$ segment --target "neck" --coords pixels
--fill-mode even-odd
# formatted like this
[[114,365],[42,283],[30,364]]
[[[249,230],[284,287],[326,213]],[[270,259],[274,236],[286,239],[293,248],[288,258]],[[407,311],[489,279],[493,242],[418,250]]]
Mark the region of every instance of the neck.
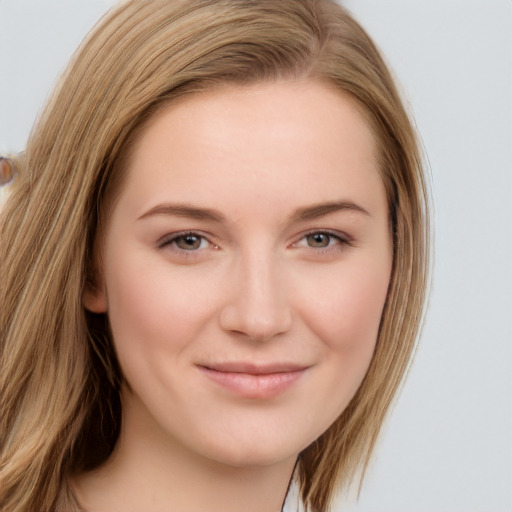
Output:
[[121,434],[113,454],[100,468],[77,477],[73,484],[78,499],[87,512],[139,512],[146,509],[155,512],[200,512],[206,510],[210,512],[238,512],[242,509],[248,512],[281,512],[295,464],[295,457],[267,465],[251,466],[234,466],[210,459],[191,451],[165,433],[157,432],[146,418],[130,417],[129,409],[124,411]]

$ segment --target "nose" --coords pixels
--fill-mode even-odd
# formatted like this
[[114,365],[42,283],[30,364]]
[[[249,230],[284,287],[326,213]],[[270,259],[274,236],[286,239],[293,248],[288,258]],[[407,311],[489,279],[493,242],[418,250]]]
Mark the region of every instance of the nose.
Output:
[[245,336],[255,341],[267,341],[290,330],[292,322],[292,315],[281,273],[279,267],[273,263],[272,258],[264,255],[252,255],[244,261],[241,261],[228,278],[228,298],[220,314],[220,323],[223,330]]

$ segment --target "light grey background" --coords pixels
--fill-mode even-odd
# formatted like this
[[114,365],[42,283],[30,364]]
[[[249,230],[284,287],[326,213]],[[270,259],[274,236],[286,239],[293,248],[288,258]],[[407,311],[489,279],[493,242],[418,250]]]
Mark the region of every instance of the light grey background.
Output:
[[[385,429],[358,503],[341,500],[335,512],[512,512],[512,266],[512,0],[348,0],[344,2],[373,36],[395,71],[422,136],[431,171],[435,204],[436,246],[435,276],[428,320],[414,366]],[[114,1],[108,0],[0,0],[0,152],[18,152],[24,145],[34,119],[51,90],[57,76],[88,29]]]

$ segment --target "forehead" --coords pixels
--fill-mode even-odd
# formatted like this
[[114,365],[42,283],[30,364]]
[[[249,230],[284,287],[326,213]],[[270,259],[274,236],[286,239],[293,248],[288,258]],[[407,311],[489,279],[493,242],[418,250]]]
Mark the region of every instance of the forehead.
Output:
[[134,145],[128,162],[125,188],[137,193],[141,203],[174,200],[185,202],[200,200],[207,203],[218,203],[227,192],[233,202],[237,196],[240,206],[247,205],[247,199],[258,197],[263,204],[287,197],[303,202],[313,195],[318,202],[343,199],[335,196],[355,194],[360,199],[381,193],[382,185],[377,168],[376,145],[370,127],[352,99],[329,85],[312,81],[302,81],[226,87],[187,96],[159,111],[140,133]]

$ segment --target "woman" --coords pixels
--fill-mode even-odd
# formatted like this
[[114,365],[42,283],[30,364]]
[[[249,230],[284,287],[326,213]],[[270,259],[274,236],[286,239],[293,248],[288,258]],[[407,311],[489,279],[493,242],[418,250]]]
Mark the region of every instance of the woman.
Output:
[[422,315],[427,274],[428,234],[425,188],[415,135],[387,70],[369,37],[343,9],[330,0],[173,1],[125,1],[102,21],[81,47],[29,140],[23,160],[16,161],[20,177],[2,213],[1,404],[2,448],[0,505],[3,511],[280,510],[295,474],[305,508],[326,511],[339,484],[347,486],[367,464],[386,412],[409,363]]

